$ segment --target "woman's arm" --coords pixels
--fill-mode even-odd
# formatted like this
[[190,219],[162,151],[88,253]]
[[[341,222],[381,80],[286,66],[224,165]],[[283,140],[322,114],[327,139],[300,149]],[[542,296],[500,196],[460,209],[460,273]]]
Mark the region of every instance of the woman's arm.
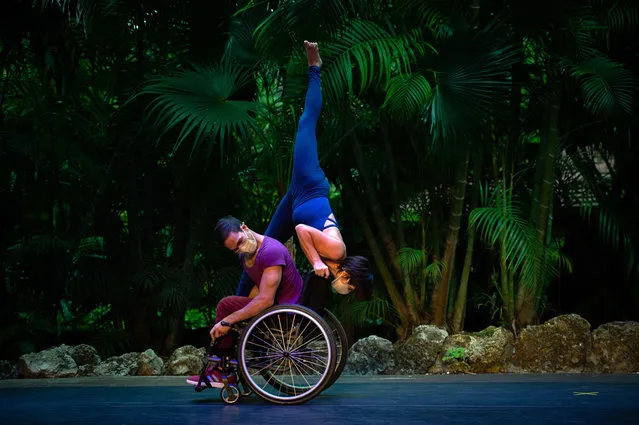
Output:
[[323,277],[329,277],[330,274],[328,269],[321,259],[321,257],[335,261],[343,259],[346,255],[346,248],[341,238],[337,238],[309,226],[302,224],[296,225],[296,230],[302,249],[310,263],[312,264],[316,274]]

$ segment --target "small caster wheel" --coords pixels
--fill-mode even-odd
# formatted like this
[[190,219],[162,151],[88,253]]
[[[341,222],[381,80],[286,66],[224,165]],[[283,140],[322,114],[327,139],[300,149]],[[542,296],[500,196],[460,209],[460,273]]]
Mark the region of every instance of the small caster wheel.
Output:
[[195,392],[199,393],[202,392],[203,388],[199,386],[198,386],[196,387],[195,388]]
[[221,391],[220,396],[223,401],[228,404],[233,404],[237,402],[240,398],[240,392],[236,385],[225,385]]

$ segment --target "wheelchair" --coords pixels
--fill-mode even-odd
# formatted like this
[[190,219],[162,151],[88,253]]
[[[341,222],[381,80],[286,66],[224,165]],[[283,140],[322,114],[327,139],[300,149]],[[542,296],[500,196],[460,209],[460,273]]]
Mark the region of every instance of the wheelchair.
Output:
[[311,270],[306,276],[300,304],[277,304],[263,311],[249,321],[234,325],[230,332],[236,342],[232,348],[218,348],[213,342],[205,359],[195,391],[200,392],[206,388],[212,388],[205,376],[206,369],[212,363],[219,363],[223,376],[236,376],[235,382],[230,383],[227,377],[219,395],[226,404],[235,404],[243,397],[248,397],[254,393],[264,400],[277,404],[299,404],[309,401],[331,386],[340,376],[346,363],[349,345],[345,330],[334,314],[325,307],[330,296],[330,280],[315,276]]

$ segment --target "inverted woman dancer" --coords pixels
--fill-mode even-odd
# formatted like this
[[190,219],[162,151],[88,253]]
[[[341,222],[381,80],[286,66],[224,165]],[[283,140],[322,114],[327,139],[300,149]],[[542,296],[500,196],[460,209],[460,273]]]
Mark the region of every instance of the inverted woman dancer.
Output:
[[[274,238],[284,243],[296,232],[303,251],[313,268],[315,274],[328,279],[332,277],[332,286],[338,294],[346,295],[354,291],[358,299],[369,299],[372,292],[372,278],[369,271],[367,258],[359,256],[347,256],[346,247],[329,202],[329,183],[319,163],[317,147],[316,128],[322,105],[322,95],[320,81],[320,69],[322,64],[317,44],[305,41],[309,70],[309,80],[304,111],[299,121],[294,150],[292,178],[287,193],[280,202],[264,235]],[[238,287],[237,296],[248,296],[253,286],[245,272]]]

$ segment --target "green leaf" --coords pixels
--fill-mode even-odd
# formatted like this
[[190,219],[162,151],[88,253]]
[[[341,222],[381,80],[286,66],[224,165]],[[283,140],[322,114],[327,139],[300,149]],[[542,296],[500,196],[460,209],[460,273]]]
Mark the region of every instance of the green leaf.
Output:
[[621,112],[631,115],[633,111],[634,96],[636,95],[637,85],[630,70],[626,69],[622,65],[602,56],[597,56],[577,65],[571,66],[572,74],[580,83],[586,106],[594,115],[610,115],[614,113]]
[[524,217],[523,212],[513,200],[512,190],[504,188],[500,182],[490,195],[488,186],[482,189],[482,203],[487,206],[476,208],[471,211],[469,218],[469,225],[477,229],[481,238],[487,241],[492,247],[504,247],[504,259],[509,269],[519,273],[521,283],[531,288],[535,288],[543,281],[542,276],[556,272],[554,264],[544,261],[545,247],[536,236],[535,230]]
[[434,76],[436,83],[432,101],[428,110],[432,131],[436,137],[447,138],[464,134],[469,135],[499,119],[507,117],[507,109],[512,87],[512,79],[511,72],[513,65],[521,61],[522,56],[520,47],[506,37],[500,27],[490,25],[478,33],[458,32],[437,46],[438,56],[433,60]]
[[388,108],[390,112],[402,119],[407,119],[414,115],[422,115],[425,108],[427,108],[432,100],[433,94],[430,84],[424,76],[418,73],[402,74],[393,77],[390,81],[387,89],[386,98],[383,106]]
[[220,65],[203,67],[194,66],[192,70],[183,70],[172,76],[163,76],[152,79],[149,83],[138,95],[149,95],[154,96],[149,106],[148,115],[157,114],[156,124],[162,129],[162,136],[174,129],[179,130],[174,147],[175,152],[189,136],[193,135],[193,145],[191,149],[191,157],[199,153],[205,141],[212,144],[207,147],[207,153],[211,153],[211,145],[218,140],[222,154],[225,140],[235,135],[239,137],[247,136],[251,131],[260,132],[255,120],[258,104],[254,102],[231,99],[237,92],[251,81],[250,74],[237,65],[224,60]]
[[402,270],[404,274],[409,275],[414,273],[418,271],[425,266],[427,261],[426,256],[426,252],[421,250],[408,247],[402,247],[398,252],[398,261]]

